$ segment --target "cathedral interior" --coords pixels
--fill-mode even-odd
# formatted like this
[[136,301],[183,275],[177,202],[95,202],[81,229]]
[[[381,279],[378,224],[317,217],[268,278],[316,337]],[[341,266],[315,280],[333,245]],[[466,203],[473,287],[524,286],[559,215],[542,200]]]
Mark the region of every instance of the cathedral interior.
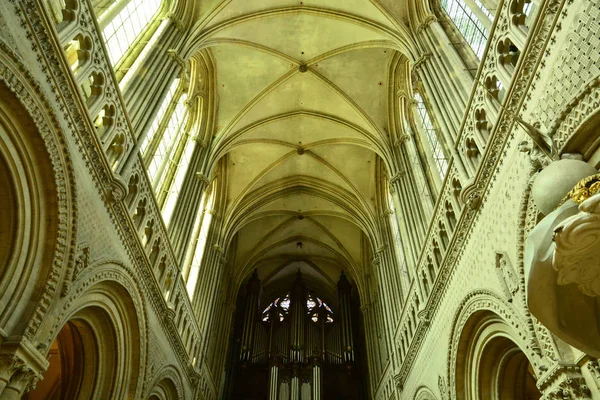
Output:
[[53,400],[90,399],[191,400],[525,400],[600,399],[600,0],[0,0],[0,399]]

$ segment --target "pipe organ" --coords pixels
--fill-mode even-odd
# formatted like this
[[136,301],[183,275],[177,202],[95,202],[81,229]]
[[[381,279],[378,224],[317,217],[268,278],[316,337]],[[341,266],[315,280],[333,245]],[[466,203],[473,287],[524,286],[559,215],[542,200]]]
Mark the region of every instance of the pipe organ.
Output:
[[[261,293],[261,285],[256,271],[247,283],[246,292],[239,301],[234,345],[237,349],[231,366],[229,383],[229,399],[316,400],[328,398],[361,399],[362,393],[355,364],[355,308],[352,298],[352,286],[343,273],[338,283],[338,302],[334,309],[317,294],[307,288],[299,271],[291,287],[281,289],[280,295],[264,307],[259,308]],[[336,397],[327,396],[329,392]]]

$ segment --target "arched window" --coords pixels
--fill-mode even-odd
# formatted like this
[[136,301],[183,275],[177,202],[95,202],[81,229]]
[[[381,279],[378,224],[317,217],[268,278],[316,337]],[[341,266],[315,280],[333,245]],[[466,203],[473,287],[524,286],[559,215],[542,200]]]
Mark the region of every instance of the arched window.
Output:
[[388,207],[393,211],[390,215],[390,224],[393,238],[394,248],[400,273],[401,279],[405,279],[410,282],[411,278],[406,261],[403,249],[403,244],[396,212],[395,205],[392,193],[388,190]]
[[176,172],[174,177],[167,192],[166,199],[162,212],[164,223],[168,225],[173,212],[190,162],[195,145],[194,139],[188,136],[185,140],[185,147],[177,163],[175,164]]
[[130,0],[128,4],[107,24],[103,31],[107,51],[112,65],[117,65],[122,58],[155,15],[159,11],[161,0]]
[[[477,17],[473,11],[465,4],[464,0],[441,0],[441,5],[465,40],[473,50],[476,56],[481,59],[483,55],[488,37],[488,33],[483,24]],[[475,0],[484,13],[493,19],[492,15],[489,12],[478,0]]]
[[179,98],[175,107],[167,122],[159,142],[150,159],[147,168],[148,175],[153,184],[156,193],[159,194],[165,178],[165,170],[169,162],[171,162],[172,153],[183,136],[182,131],[184,129],[187,117],[187,109],[185,102],[187,96],[184,92]]
[[[127,84],[137,73],[138,69],[147,56],[151,49],[155,48],[159,39],[164,31],[168,24],[168,20],[166,18],[156,30],[152,35],[150,39],[144,46],[142,50],[136,58],[134,62],[127,68],[124,76],[120,79],[119,83],[119,87],[122,91]],[[126,65],[121,67],[128,67]]]
[[199,214],[195,224],[195,239],[192,243],[193,254],[189,266],[184,272],[184,278],[187,280],[186,287],[191,300],[194,296],[195,288],[199,277],[200,267],[204,254],[210,226],[212,218],[214,200],[216,195],[216,180],[211,186],[209,190],[205,191],[201,204],[202,210]]
[[445,176],[448,168],[448,163],[445,154],[444,154],[442,145],[438,138],[438,134],[435,129],[426,106],[421,95],[417,92],[413,95],[417,103],[417,109],[422,125],[424,133],[430,147],[437,169],[442,180]]
[[166,95],[161,104],[159,109],[147,134],[140,148],[141,155],[147,156],[148,147],[154,138],[157,133],[160,129],[160,125],[165,117],[173,99],[179,85],[180,79],[175,79],[171,85]]

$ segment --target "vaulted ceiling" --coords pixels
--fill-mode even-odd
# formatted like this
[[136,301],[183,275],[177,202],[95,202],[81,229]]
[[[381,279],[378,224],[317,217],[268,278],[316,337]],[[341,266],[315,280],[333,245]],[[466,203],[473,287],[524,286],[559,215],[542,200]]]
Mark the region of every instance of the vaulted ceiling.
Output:
[[189,52],[209,49],[215,68],[217,111],[212,151],[213,160],[224,159],[227,187],[226,205],[221,208],[226,236],[237,234],[234,275],[240,282],[256,268],[267,292],[274,294],[292,280],[299,268],[311,288],[334,297],[336,285],[342,269],[358,283],[363,274],[364,248],[370,248],[369,239],[375,236],[378,229],[376,202],[376,170],[382,159],[386,159],[389,143],[387,131],[390,63],[397,51],[406,52],[410,46],[397,1],[353,0],[232,0],[197,2],[198,23],[188,42]]

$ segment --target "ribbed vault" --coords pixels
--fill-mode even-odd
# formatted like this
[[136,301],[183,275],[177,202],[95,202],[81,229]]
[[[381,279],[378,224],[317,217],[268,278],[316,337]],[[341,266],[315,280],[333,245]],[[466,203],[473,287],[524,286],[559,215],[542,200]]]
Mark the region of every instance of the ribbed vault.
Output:
[[233,0],[219,3],[203,1],[193,9],[198,21],[186,43],[184,53],[209,52],[214,62],[217,109],[209,165],[225,164],[226,203],[219,211],[223,218],[222,236],[227,244],[235,242],[234,279],[240,284],[256,268],[267,292],[293,278],[300,268],[310,285],[333,298],[341,271],[346,271],[361,290],[364,262],[380,241],[376,187],[377,165],[381,159],[386,166],[391,158],[388,130],[389,66],[396,53],[411,54],[409,36],[397,10],[390,11],[381,2],[361,0],[335,2],[323,0],[297,1],[259,1]]

